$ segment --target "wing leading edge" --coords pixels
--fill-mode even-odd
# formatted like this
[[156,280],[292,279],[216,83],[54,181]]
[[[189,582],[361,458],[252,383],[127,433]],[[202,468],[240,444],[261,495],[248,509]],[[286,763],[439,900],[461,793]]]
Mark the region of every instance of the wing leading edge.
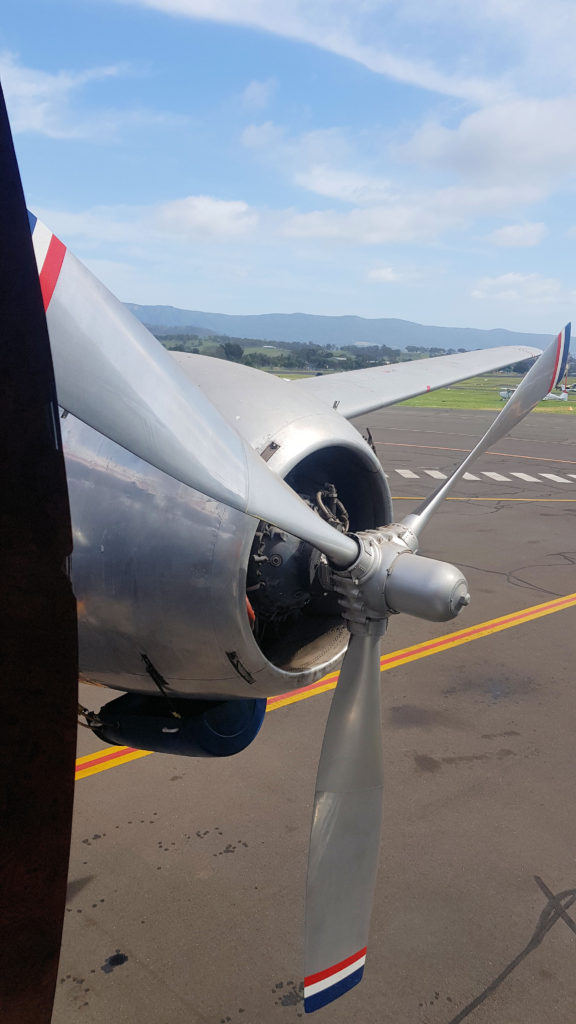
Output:
[[294,383],[296,387],[301,388],[331,407],[348,419],[382,408],[477,375],[489,372],[540,355],[540,349],[523,346],[505,346],[378,367],[308,378]]

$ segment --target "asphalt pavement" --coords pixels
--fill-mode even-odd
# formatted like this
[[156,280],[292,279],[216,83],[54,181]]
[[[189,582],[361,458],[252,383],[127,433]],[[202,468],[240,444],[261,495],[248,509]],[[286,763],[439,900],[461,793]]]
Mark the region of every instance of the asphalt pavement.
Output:
[[[404,617],[393,618],[382,649],[388,654],[499,619],[499,629],[396,665],[382,674],[386,789],[381,861],[364,982],[316,1017],[327,1024],[574,1024],[576,1007],[576,820],[573,810],[576,772],[575,605],[555,610],[559,598],[576,592],[576,424],[569,415],[534,414],[474,467],[429,526],[422,552],[461,566],[470,582],[472,604],[455,623],[435,625]],[[68,902],[54,1024],[286,1024],[303,1016],[301,958],[307,845],[316,766],[331,695],[324,693],[269,712],[255,744],[232,759],[186,759],[153,754],[95,769],[78,777]],[[493,418],[491,413],[393,408],[362,417],[389,478],[398,518],[407,513],[461,460]],[[86,766],[109,752],[91,733],[80,729],[78,753]],[[80,699],[94,709],[107,699],[107,691],[83,685]]]

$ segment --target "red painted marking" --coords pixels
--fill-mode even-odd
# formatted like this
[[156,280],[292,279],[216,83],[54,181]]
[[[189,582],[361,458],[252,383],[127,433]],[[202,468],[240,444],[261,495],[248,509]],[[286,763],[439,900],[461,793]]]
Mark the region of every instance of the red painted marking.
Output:
[[[381,670],[385,669],[388,665],[421,652],[432,651],[440,647],[445,647],[460,640],[465,640],[484,633],[489,629],[497,629],[498,625],[524,621],[522,620],[533,617],[534,607],[507,616],[503,616],[492,621],[432,640],[401,651],[397,651],[381,658]],[[287,698],[319,689],[337,679],[339,673],[332,674],[310,685],[268,698],[268,706]],[[550,603],[547,608],[559,608],[572,603],[572,597],[566,597]]]
[[[493,620],[491,623],[485,623],[477,627],[473,627],[465,631],[460,631],[452,635],[448,635],[433,641],[426,642],[412,649],[412,653],[416,653],[416,651],[428,651],[447,644],[454,640],[466,639],[485,632],[490,628],[497,628],[498,624],[519,622],[528,617],[531,618],[533,614],[533,609],[526,609],[525,611],[509,616],[505,616],[500,619]],[[399,656],[402,657],[402,652],[396,652],[381,658],[381,665],[385,665],[390,661],[394,662]],[[552,607],[561,607],[563,603],[566,603],[566,599],[562,599],[550,606]],[[405,656],[408,656],[410,649],[408,649]]]
[[555,383],[557,373],[560,359],[560,356],[562,344],[563,331],[559,333],[557,341],[558,341],[557,348],[555,364],[551,382],[550,384],[549,391],[551,391]]
[[304,982],[306,986],[314,984],[344,969],[362,957],[367,954],[367,946],[361,950],[337,964],[327,969],[310,976],[306,977]]
[[337,679],[339,673],[332,673],[332,674],[314,683],[304,687],[289,691],[280,695],[268,698],[268,704],[272,704],[281,700],[303,693],[313,691],[314,689],[322,687]]
[[119,757],[136,751],[137,748],[123,747],[103,753],[101,756],[100,756],[76,766],[76,771],[79,772],[91,767],[114,760]]
[[44,306],[46,312],[50,302],[59,276],[66,251],[64,244],[56,237],[52,236],[40,275],[40,282],[41,290]]

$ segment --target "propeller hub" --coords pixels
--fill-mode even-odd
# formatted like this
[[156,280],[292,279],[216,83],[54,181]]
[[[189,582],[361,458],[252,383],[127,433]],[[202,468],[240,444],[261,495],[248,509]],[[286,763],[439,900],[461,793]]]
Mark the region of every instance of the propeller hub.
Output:
[[386,585],[385,596],[390,610],[394,612],[402,612],[431,621],[448,621],[456,617],[470,602],[470,596],[466,579],[458,569],[450,564],[407,552],[398,556],[390,571]]
[[460,570],[450,564],[415,554],[417,540],[413,532],[401,524],[355,535],[361,549],[359,557],[349,569],[331,573],[331,585],[338,594],[341,608],[349,629],[356,632],[361,624],[386,619],[389,615],[402,612],[430,621],[448,621],[456,617],[470,601],[467,581]]

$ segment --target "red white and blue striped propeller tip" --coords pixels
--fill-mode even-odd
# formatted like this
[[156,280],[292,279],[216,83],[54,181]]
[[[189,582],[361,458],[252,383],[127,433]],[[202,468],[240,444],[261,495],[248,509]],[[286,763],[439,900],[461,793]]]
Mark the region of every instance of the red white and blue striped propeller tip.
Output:
[[367,948],[366,947],[335,965],[306,978],[304,984],[304,1007],[306,1013],[311,1013],[337,999],[359,983],[362,979],[366,957]]
[[561,332],[557,335],[557,347],[555,364],[549,390],[552,391],[564,377],[566,372],[570,346],[571,330],[571,323],[568,323]]

